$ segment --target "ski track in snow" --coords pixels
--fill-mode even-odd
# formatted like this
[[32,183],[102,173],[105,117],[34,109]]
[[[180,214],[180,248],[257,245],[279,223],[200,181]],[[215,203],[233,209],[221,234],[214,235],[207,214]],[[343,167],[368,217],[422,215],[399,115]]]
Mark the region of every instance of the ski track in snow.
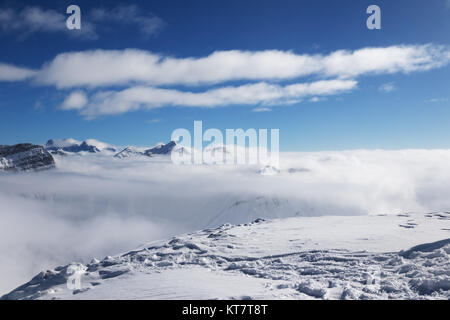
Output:
[[[437,212],[425,214],[413,213],[388,216],[290,218],[267,221],[260,218],[249,224],[235,225],[226,224],[220,227],[174,237],[166,241],[157,241],[123,254],[86,264],[74,263],[40,273],[29,282],[6,295],[2,299],[226,299],[450,299],[450,212]],[[81,289],[67,290],[66,281],[74,268],[82,274]]]

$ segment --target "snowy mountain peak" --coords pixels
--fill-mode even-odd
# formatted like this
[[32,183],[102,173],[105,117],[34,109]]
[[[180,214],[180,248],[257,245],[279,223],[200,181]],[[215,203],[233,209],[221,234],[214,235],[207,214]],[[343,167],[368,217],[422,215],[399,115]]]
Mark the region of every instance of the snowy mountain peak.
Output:
[[87,139],[82,143],[87,143],[85,144],[89,146],[93,146],[96,148],[101,151],[108,151],[115,152],[117,151],[116,147],[113,146],[109,144],[99,141],[95,139]]
[[81,144],[81,142],[77,140],[70,138],[66,138],[68,139],[52,139],[48,140],[45,146],[46,149],[50,150],[54,150],[61,149],[74,146],[76,145],[77,146]]
[[119,152],[114,155],[114,157],[119,158],[126,158],[136,156],[143,156],[152,157],[156,155],[169,155],[173,152],[184,152],[190,155],[190,153],[185,147],[178,145],[175,141],[171,141],[167,143],[160,143],[151,148],[141,148],[130,146],[125,148]]
[[139,148],[131,146],[127,147],[122,150],[114,155],[115,158],[120,158],[118,159],[126,158],[134,156],[145,156],[145,155],[144,151],[140,150],[140,148]]
[[52,139],[48,140],[45,146],[46,150],[55,151],[59,150],[61,151],[77,153],[80,152],[84,152],[95,153],[104,151],[115,152],[117,151],[115,147],[109,144],[93,139],[88,139],[82,142],[71,138],[66,139]]
[[165,144],[159,144],[154,147],[147,150],[145,152],[146,155],[167,155],[171,153],[177,145],[178,144],[174,141],[170,141],[169,143]]

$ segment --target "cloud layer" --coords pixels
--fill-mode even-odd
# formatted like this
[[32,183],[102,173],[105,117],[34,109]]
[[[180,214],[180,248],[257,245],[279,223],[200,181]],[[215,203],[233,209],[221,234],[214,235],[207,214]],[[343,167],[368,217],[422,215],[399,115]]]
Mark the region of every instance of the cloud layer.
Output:
[[[35,84],[55,87],[61,90],[73,90],[61,104],[60,110],[78,110],[82,115],[91,118],[101,115],[118,114],[135,110],[175,106],[194,107],[215,107],[231,105],[252,105],[263,109],[254,109],[267,111],[267,106],[292,104],[297,103],[306,97],[312,102],[320,101],[322,96],[341,94],[356,89],[360,76],[426,71],[446,66],[450,61],[450,50],[448,46],[426,44],[422,45],[400,45],[385,47],[372,47],[355,50],[338,50],[325,55],[296,54],[290,51],[269,50],[259,51],[243,51],[239,50],[217,51],[205,57],[178,58],[136,49],[112,50],[95,50],[61,53],[37,70],[25,69],[3,64],[0,69],[7,70],[0,75],[0,81],[15,81],[31,78]],[[122,7],[108,12],[100,9],[92,15],[99,19],[118,19],[126,16],[137,24],[145,25],[151,21],[138,16],[134,7]],[[389,83],[379,88],[383,92],[391,92],[395,87]],[[148,33],[154,32],[151,26],[146,25]],[[298,82],[300,78],[308,78],[307,82]],[[239,86],[232,83],[239,81]]]
[[99,155],[58,158],[58,170],[18,175],[0,173],[0,250],[2,254],[0,261],[0,294],[10,290],[42,270],[72,261],[88,262],[92,259],[119,253],[149,241],[226,223],[245,223],[258,218],[279,218],[298,215],[309,216],[319,215],[394,214],[412,211],[430,212],[450,209],[448,193],[450,186],[450,151],[445,150],[361,151],[280,154],[280,174],[273,176],[261,176],[257,166],[177,166],[159,159],[118,159]]
[[93,87],[116,85],[125,85],[131,83],[143,83],[154,86],[169,85],[189,85],[212,84],[240,80],[260,81],[265,80],[288,80],[310,76],[333,78],[354,78],[362,75],[373,74],[407,73],[417,71],[425,71],[447,65],[450,59],[450,50],[446,46],[424,45],[395,46],[375,48],[365,48],[353,51],[341,50],[325,55],[296,54],[288,51],[269,50],[261,51],[217,51],[208,56],[199,58],[180,58],[168,57],[142,50],[129,49],[117,51],[109,50],[100,50],[64,53],[57,56],[41,70],[37,78],[38,82],[60,88],[66,88],[86,86]]
[[[143,108],[147,109],[171,106],[198,107],[211,108],[223,106],[238,105],[278,104],[282,105],[300,101],[303,97],[336,94],[353,90],[357,86],[357,82],[352,80],[324,80],[310,83],[301,83],[284,86],[275,85],[264,82],[233,87],[229,86],[197,93],[186,91],[148,87],[134,87],[119,91],[101,91],[94,94],[89,103],[80,108],[76,107],[72,109],[79,109],[84,116],[91,117],[108,114],[118,114]],[[73,92],[66,100],[63,106],[74,99]],[[83,101],[88,100],[84,97]]]
[[9,81],[7,82],[20,81],[25,80],[33,77],[36,75],[37,71],[30,69],[18,67],[13,65],[0,63],[0,81]]

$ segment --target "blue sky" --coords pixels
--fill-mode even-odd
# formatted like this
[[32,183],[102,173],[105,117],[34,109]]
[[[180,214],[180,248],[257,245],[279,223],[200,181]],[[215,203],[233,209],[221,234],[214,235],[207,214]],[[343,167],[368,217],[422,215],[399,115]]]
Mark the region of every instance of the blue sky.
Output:
[[[175,128],[193,128],[193,120],[203,120],[203,128],[279,128],[281,151],[302,151],[358,149],[450,148],[450,2],[446,0],[414,1],[249,1],[92,1],[85,1],[19,1],[0,1],[0,145],[24,142],[43,143],[50,138],[93,138],[117,145],[149,145],[168,140]],[[65,29],[66,7],[71,4],[80,5],[82,15],[82,31]],[[382,30],[366,29],[366,8],[372,4],[380,5],[382,14]],[[346,67],[332,59],[338,50],[344,50]],[[80,67],[74,61],[76,51],[87,64]],[[173,59],[166,65],[152,64],[153,58],[162,61],[167,58]],[[112,61],[97,69],[97,59]],[[382,50],[374,53],[363,51],[369,47]],[[243,67],[232,69],[235,60]],[[323,90],[313,89],[318,82]],[[223,52],[217,57],[211,55],[215,52]],[[376,66],[369,68],[376,59]],[[308,71],[312,64],[316,69]]]

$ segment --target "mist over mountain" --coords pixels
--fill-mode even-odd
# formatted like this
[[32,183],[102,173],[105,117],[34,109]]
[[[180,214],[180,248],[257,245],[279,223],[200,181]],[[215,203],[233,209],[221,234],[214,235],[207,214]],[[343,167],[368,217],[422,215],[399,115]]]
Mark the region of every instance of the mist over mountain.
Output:
[[[423,214],[450,211],[448,195],[450,176],[450,152],[446,150],[358,151],[302,153],[281,153],[279,169],[256,165],[175,165],[168,155],[160,154],[125,157],[120,159],[108,150],[97,152],[68,152],[64,155],[53,155],[56,169],[20,174],[0,172],[0,199],[2,203],[0,233],[0,249],[3,253],[0,272],[9,276],[3,280],[0,292],[6,293],[28,280],[38,272],[74,261],[82,263],[127,251],[143,243],[207,228],[216,228],[223,224],[246,224],[259,218],[272,219],[299,218],[299,227],[305,224],[309,217],[344,217],[347,225],[353,219],[364,219],[361,223],[370,227],[373,215],[392,216],[412,212]],[[438,240],[430,235],[440,236],[447,234],[445,221],[437,216],[432,228],[442,230],[428,233],[429,227],[417,217],[386,221],[380,231],[396,234],[397,230],[404,230],[406,238],[408,230],[423,231],[426,236],[420,240],[424,242]],[[400,251],[419,243],[405,242]],[[384,241],[379,250],[390,251]],[[349,227],[346,232],[350,235],[358,227]],[[384,233],[372,239],[390,238]],[[312,234],[309,241],[315,242]],[[141,152],[152,148],[142,148]],[[369,245],[370,241],[360,243]]]
[[116,147],[110,145],[99,141],[94,139],[88,139],[82,142],[76,140],[71,138],[66,139],[52,139],[48,140],[44,147],[48,150],[53,151],[63,150],[62,151],[78,153],[79,152],[85,152],[94,153],[104,151],[108,151],[113,152],[117,151]]

